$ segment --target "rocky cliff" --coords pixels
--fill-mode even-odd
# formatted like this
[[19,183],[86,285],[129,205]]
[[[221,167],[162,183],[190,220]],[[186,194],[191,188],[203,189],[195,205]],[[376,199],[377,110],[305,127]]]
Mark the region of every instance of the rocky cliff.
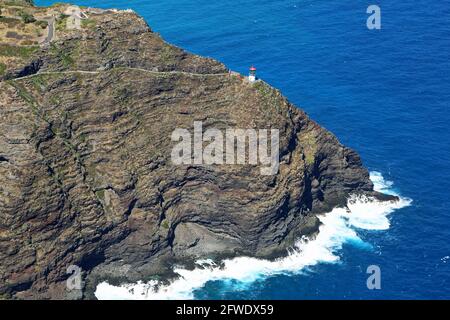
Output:
[[[136,13],[121,11],[90,11],[82,22],[81,30],[66,29],[65,5],[48,8],[21,6],[50,23],[45,32],[54,27],[56,33],[52,39],[25,46],[3,41],[0,50],[4,67],[1,75],[0,92],[0,295],[7,298],[81,298],[66,291],[67,267],[75,264],[82,268],[86,287],[84,298],[92,298],[91,292],[99,280],[130,281],[168,275],[174,262],[188,263],[197,258],[245,255],[271,258],[280,255],[301,236],[315,234],[319,224],[316,215],[337,206],[344,206],[349,193],[361,193],[378,196],[358,155],[338,142],[337,138],[313,121],[301,110],[289,103],[277,90],[262,82],[252,84],[214,60],[194,55],[166,43]],[[278,128],[280,132],[280,169],[277,175],[263,176],[256,165],[173,165],[170,159],[173,144],[169,138],[175,128],[192,128],[194,121],[202,121],[204,128]]]

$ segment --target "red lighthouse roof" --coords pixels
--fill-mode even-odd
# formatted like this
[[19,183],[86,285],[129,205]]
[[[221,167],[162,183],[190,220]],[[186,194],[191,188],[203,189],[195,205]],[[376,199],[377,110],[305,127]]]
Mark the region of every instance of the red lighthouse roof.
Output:
[[250,71],[256,71],[256,69],[253,65],[250,67]]

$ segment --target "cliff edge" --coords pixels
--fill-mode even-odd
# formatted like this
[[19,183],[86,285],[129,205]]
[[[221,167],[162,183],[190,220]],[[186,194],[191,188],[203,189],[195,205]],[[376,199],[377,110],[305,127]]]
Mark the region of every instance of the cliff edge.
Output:
[[[90,298],[98,281],[134,281],[169,275],[172,264],[206,257],[219,259],[226,256],[245,255],[270,258],[282,255],[299,237],[316,233],[319,225],[317,214],[327,212],[337,206],[345,206],[350,193],[359,193],[378,197],[358,154],[339,143],[335,136],[321,127],[283,97],[279,91],[262,82],[250,83],[215,60],[194,55],[166,43],[136,13],[125,11],[84,9],[86,14],[79,30],[67,29],[67,4],[44,8],[29,6],[26,1],[0,1],[1,13],[0,25],[5,33],[0,44],[0,295],[6,298]],[[171,161],[171,133],[177,128],[192,128],[194,121],[202,121],[204,128],[276,128],[280,130],[280,168],[276,175],[262,176],[257,165],[174,165]],[[67,269],[71,264],[81,267],[86,288],[84,296],[74,296],[66,290]],[[19,12],[31,14],[36,21],[27,23]],[[27,32],[39,27],[40,35],[34,31]]]

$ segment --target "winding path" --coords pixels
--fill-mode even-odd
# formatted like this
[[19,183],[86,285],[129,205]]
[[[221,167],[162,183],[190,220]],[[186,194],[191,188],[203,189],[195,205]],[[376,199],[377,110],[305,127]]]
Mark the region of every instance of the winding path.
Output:
[[31,78],[35,76],[41,75],[64,74],[100,74],[114,69],[119,70],[121,69],[126,70],[132,70],[149,73],[151,74],[155,74],[159,75],[164,74],[170,75],[171,74],[180,74],[192,76],[210,76],[210,77],[231,75],[228,73],[218,73],[210,74],[194,73],[182,71],[153,71],[141,68],[125,67],[118,67],[111,69],[107,70],[95,71],[77,70],[59,71],[47,71],[39,72],[34,74],[16,78],[12,79],[13,81],[20,80]]

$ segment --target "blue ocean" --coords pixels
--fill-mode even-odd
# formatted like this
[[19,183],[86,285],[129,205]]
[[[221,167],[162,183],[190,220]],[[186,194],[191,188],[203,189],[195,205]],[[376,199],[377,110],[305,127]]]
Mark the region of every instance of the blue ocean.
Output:
[[[356,150],[369,170],[377,188],[401,196],[401,203],[391,207],[371,203],[355,202],[351,213],[338,210],[322,218],[324,223],[318,238],[308,243],[299,243],[299,250],[279,261],[266,261],[240,257],[225,262],[225,268],[219,268],[211,261],[199,261],[199,268],[193,271],[178,269],[181,279],[162,289],[152,289],[154,284],[133,284],[142,291],[140,296],[132,295],[129,290],[103,284],[96,293],[99,298],[285,299],[450,299],[450,1],[407,0],[403,1],[246,0],[237,2],[230,0],[106,0],[102,1],[72,0],[79,5],[109,8],[132,9],[144,17],[154,31],[160,33],[165,40],[194,53],[215,58],[226,64],[230,69],[246,74],[250,65],[256,65],[260,78],[281,90],[289,100],[306,111],[312,118],[335,134],[342,143]],[[381,8],[381,30],[369,30],[366,25],[368,6],[374,4]],[[381,289],[369,290],[367,286],[367,267],[377,265],[381,273]],[[37,5],[49,5],[56,1],[38,0]]]

